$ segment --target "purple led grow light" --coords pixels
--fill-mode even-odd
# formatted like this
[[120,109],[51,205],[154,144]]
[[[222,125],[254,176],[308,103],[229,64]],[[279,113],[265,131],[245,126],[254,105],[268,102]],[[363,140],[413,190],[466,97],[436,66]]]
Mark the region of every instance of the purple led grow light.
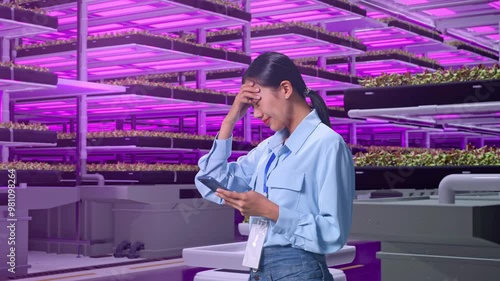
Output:
[[368,46],[376,48],[379,47],[396,46],[409,45],[416,43],[415,41],[411,40],[403,40],[399,39],[397,40],[393,40],[392,42],[378,43],[369,43],[367,44]]
[[284,0],[274,1],[262,0],[255,0],[251,2],[252,23],[259,23],[266,22],[271,23],[297,21],[313,23],[322,22],[326,23],[331,22],[340,22],[344,20],[349,20],[362,18],[365,14],[364,11],[355,7],[350,7],[333,2],[325,3],[325,1],[305,0],[294,1],[292,2]]
[[445,115],[434,115],[433,117],[436,119],[453,119],[460,118],[460,115],[456,114],[449,114]]
[[[266,33],[260,37],[256,34],[251,40],[251,45],[252,55],[256,56],[263,52],[270,51],[279,51],[293,58],[316,56],[331,54],[341,55],[356,54],[364,52],[356,47],[351,48],[343,45],[336,38],[331,37],[325,41],[316,38],[316,32],[312,31],[307,35],[294,33],[293,28],[288,29],[277,29],[270,31],[273,35]],[[241,50],[242,46],[242,40],[240,35],[236,35],[232,37],[224,37],[224,41],[210,42],[215,45],[228,49],[236,49]],[[310,30],[303,28],[304,32]]]
[[[88,5],[89,29],[88,27],[89,35],[96,35],[100,33],[119,32],[127,29],[146,30],[157,33],[174,32],[182,30],[193,31],[201,27],[208,29],[211,28],[218,28],[226,26],[240,26],[244,23],[249,22],[251,18],[250,14],[243,11],[236,11],[232,9],[213,9],[210,5],[206,5],[206,10],[204,5],[193,4],[195,7],[185,4],[167,0],[146,2],[138,0],[110,0]],[[64,38],[76,37],[76,28],[77,16],[76,1],[53,8],[58,10],[52,14],[59,16],[59,33],[65,33]],[[56,34],[52,33],[44,37],[35,37],[41,41],[54,40],[61,37],[60,34]]]
[[183,68],[187,70],[190,70],[195,68],[198,69],[203,69],[203,66],[209,66],[210,64],[211,63],[207,62],[199,61],[201,62],[196,62],[180,64],[172,65],[168,64],[153,66],[150,67],[156,70],[160,70],[165,71],[169,70],[174,71],[180,69],[178,68]]
[[444,8],[440,8],[436,9],[433,9],[423,10],[423,12],[433,16],[447,16],[456,14],[456,12],[450,9]]
[[134,48],[120,48],[118,49],[114,48],[110,50],[94,51],[88,53],[88,57],[103,57],[109,55],[116,55],[124,53],[124,54],[128,53],[132,53],[138,51]]
[[51,11],[47,13],[48,15],[56,17],[62,16],[66,15],[66,13],[58,11]]
[[420,4],[428,3],[428,0],[396,0],[399,2],[403,4],[409,5],[413,5]]
[[[151,113],[166,112],[179,112],[179,110],[213,109],[219,107],[223,109],[228,109],[228,105],[216,104],[208,104],[186,101],[175,99],[151,97],[145,95],[125,94],[115,96],[104,96],[92,97],[88,99],[88,106],[89,118],[97,118],[103,115],[110,115],[107,113],[121,113],[126,117],[131,112],[145,116]],[[47,115],[48,118],[62,115],[75,116],[76,112],[76,102],[72,99],[54,102],[17,102],[14,109],[21,114],[30,115]]]
[[70,16],[72,17],[67,17],[59,19],[58,21],[59,25],[62,25],[72,23],[76,23],[77,21],[77,17],[75,16]]
[[383,49],[389,46],[393,48],[398,48],[412,45],[421,44],[427,43],[433,41],[430,38],[413,33],[400,28],[392,27],[383,28],[372,30],[360,30],[355,32],[355,36],[370,49]]
[[92,75],[99,76],[103,76],[112,75],[114,76],[122,74],[138,73],[142,70],[135,68],[128,68],[124,69],[115,70],[103,71],[99,71],[91,72]]
[[[98,31],[109,30],[115,30],[124,27],[124,25],[115,23],[111,24],[109,24],[96,26],[90,27],[88,28],[88,32],[93,33]],[[77,29],[73,29],[69,31],[76,33],[77,31]]]
[[151,57],[155,56],[157,53],[153,52],[144,52],[142,53],[134,53],[126,55],[108,56],[104,56],[96,57],[96,60],[101,61],[114,61],[130,59],[144,58]]
[[272,6],[271,6],[256,8],[252,8],[251,10],[252,14],[256,14],[261,13],[278,10],[284,10],[298,7],[298,4],[290,3],[292,4],[280,4],[282,5],[276,4]]
[[[134,1],[122,0],[118,0],[120,1],[107,1],[103,3],[94,4],[90,4],[87,6],[87,10],[89,11],[102,10],[100,9],[114,8],[126,5],[135,4],[137,3]],[[78,10],[75,8],[71,8],[71,10],[76,11]]]
[[[286,14],[270,16],[269,18],[276,20],[285,19],[291,17],[289,16],[300,17],[308,16],[317,15],[317,12],[315,11],[306,11],[304,12],[299,12],[290,14]],[[270,7],[273,8],[275,7]]]
[[54,61],[55,60],[64,60],[64,57],[45,57],[47,58],[43,58],[28,60],[30,59],[22,61],[24,64],[35,65],[40,65],[41,63]]
[[[383,72],[388,73],[403,73],[407,72],[414,73],[419,73],[425,70],[426,68],[413,63],[409,63],[404,61],[394,60],[386,60],[366,61],[368,62],[360,61],[356,61],[356,71],[357,75],[361,77],[371,75],[377,75]],[[327,69],[333,71],[339,71],[348,72],[348,64],[345,63],[341,64],[337,64],[327,65]]]
[[380,12],[367,12],[367,16],[374,19],[384,18],[387,17],[386,15]]
[[[210,52],[205,52],[205,56],[198,55],[194,50],[193,54],[187,53],[183,53],[177,50],[163,49],[153,46],[148,46],[147,38],[141,37],[132,37],[130,44],[104,47],[93,47],[89,42],[88,59],[89,79],[105,79],[119,77],[123,77],[123,74],[140,75],[162,72],[166,70],[185,71],[191,71],[199,69],[203,69],[207,70],[216,69],[239,68],[247,66],[243,56],[234,56],[232,60],[222,60],[210,57]],[[60,50],[61,45],[58,46],[59,53],[46,54],[33,57],[24,57],[22,53],[18,53],[17,63],[22,64],[36,64],[42,67],[46,67],[55,72],[62,73],[67,76],[73,76],[76,69],[76,53],[74,44],[66,44],[68,51]],[[100,71],[93,68],[116,67],[113,69],[109,69]],[[28,55],[36,55],[36,51],[32,48]],[[226,51],[212,50],[215,52],[224,52]],[[199,48],[193,45],[193,49]]]
[[148,24],[162,22],[170,22],[175,21],[188,19],[192,17],[192,15],[184,13],[184,14],[169,15],[169,16],[158,17],[145,19],[132,21],[133,23],[142,25],[144,24]]
[[495,1],[497,2],[488,3],[488,5],[496,9],[500,10],[500,1]]
[[467,28],[467,30],[478,33],[487,33],[496,32],[496,29],[491,26],[477,26],[479,27],[475,27]]
[[439,64],[445,67],[448,66],[458,66],[465,63],[470,64],[491,63],[495,63],[495,60],[487,57],[484,57],[478,54],[471,52],[467,50],[454,50],[456,51],[434,52],[429,52],[428,57],[433,59],[439,62]]
[[356,37],[359,39],[365,39],[365,40],[370,38],[374,38],[387,37],[392,36],[392,34],[367,34],[365,35],[360,35]]
[[210,22],[212,20],[205,18],[201,18],[199,19],[194,19],[178,21],[164,23],[154,24],[150,25],[151,27],[156,29],[157,28],[161,29],[166,28],[178,27],[194,25],[203,24]]
[[94,72],[103,71],[112,70],[123,69],[123,67],[121,66],[111,66],[107,67],[100,67],[94,68],[88,71],[90,72]]
[[142,63],[136,63],[132,65],[142,67],[159,65],[168,64],[181,64],[188,63],[192,60],[188,59],[176,59],[174,60],[162,61],[158,61]]
[[[76,61],[62,61],[64,62],[50,63],[45,63],[44,62],[43,67],[52,68],[63,66],[76,66]],[[22,64],[24,64],[24,62],[19,62]]]
[[155,10],[156,8],[155,6],[151,5],[135,5],[134,7],[117,9],[116,10],[100,12],[95,13],[95,15],[102,17],[110,17],[122,15],[130,14],[148,11]]

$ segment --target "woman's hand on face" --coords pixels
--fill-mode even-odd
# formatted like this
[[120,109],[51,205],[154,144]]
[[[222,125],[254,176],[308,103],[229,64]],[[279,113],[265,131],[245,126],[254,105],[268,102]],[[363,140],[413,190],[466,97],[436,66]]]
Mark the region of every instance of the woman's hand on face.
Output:
[[238,94],[235,98],[235,100],[226,118],[227,119],[232,122],[235,123],[239,120],[244,117],[247,111],[250,106],[261,98],[258,94],[260,93],[260,88],[256,86],[254,82],[249,81],[242,85]]
[[232,207],[240,211],[242,215],[247,216],[259,216],[266,217],[275,221],[278,219],[279,206],[274,203],[259,193],[253,191],[245,192],[243,193],[225,190],[219,188],[215,194],[219,197],[225,200],[224,204]]

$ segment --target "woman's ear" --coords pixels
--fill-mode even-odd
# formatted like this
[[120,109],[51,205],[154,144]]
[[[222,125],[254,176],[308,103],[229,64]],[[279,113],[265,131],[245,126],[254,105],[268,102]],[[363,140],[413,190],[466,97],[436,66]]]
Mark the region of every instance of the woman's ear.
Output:
[[290,98],[291,94],[292,96],[293,88],[291,82],[287,80],[285,80],[281,82],[280,86],[283,90],[284,96],[286,99]]

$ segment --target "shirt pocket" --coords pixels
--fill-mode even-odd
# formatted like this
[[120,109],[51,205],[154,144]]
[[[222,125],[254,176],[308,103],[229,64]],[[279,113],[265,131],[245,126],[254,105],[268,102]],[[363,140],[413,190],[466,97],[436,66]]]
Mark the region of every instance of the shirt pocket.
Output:
[[277,174],[276,171],[271,174],[267,182],[267,185],[269,189],[268,194],[269,199],[280,206],[287,208],[287,209],[296,210],[298,205],[299,201],[304,185],[305,173],[298,172],[289,170],[285,172]]

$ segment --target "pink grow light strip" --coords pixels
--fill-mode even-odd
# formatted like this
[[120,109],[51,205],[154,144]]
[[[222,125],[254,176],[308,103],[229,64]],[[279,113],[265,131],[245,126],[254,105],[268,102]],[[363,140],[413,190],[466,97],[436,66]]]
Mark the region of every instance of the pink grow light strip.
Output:
[[438,9],[432,9],[422,11],[430,15],[437,16],[445,16],[457,14],[454,11],[446,8],[440,8]]
[[156,28],[166,28],[180,26],[185,26],[197,24],[210,22],[211,21],[205,18],[200,18],[198,19],[193,19],[189,20],[177,21],[165,23],[151,25],[151,27]]
[[20,60],[19,63],[24,64],[39,64],[43,62],[62,60],[65,60],[65,58],[61,57],[49,57],[45,58],[41,58],[28,60]]
[[66,15],[66,13],[58,11],[52,11],[48,13],[48,15],[56,17]]
[[117,54],[122,53],[126,53],[135,52],[137,51],[133,48],[122,48],[120,49],[102,50],[89,50],[88,55],[88,57],[100,57],[104,55]]
[[399,0],[397,1],[407,5],[412,5],[428,3],[428,1],[426,0]]
[[210,65],[210,63],[206,62],[196,62],[198,63],[193,63],[177,64],[173,65],[169,64],[170,65],[165,65],[155,66],[151,68],[158,69],[174,69],[182,67],[190,67],[201,66]]
[[67,17],[59,19],[58,20],[59,25],[70,24],[68,23],[73,23],[77,22],[77,20],[76,16],[70,16],[72,17]]
[[305,17],[291,18],[290,18],[283,20],[287,22],[292,21],[305,21],[316,20],[328,18],[332,18],[332,16],[327,14],[319,14],[317,15]]
[[270,16],[270,18],[275,19],[280,19],[294,17],[306,16],[318,14],[317,13],[316,11],[308,11],[306,12],[294,13],[290,14],[278,15],[274,16]]
[[126,55],[121,55],[106,57],[96,58],[96,60],[103,61],[111,61],[128,59],[141,58],[147,57],[151,57],[157,55],[157,53],[151,52],[147,52],[143,53],[138,53]]
[[188,18],[191,16],[188,14],[177,14],[179,15],[174,15],[159,17],[152,18],[140,20],[132,21],[133,23],[140,24],[148,24],[157,22],[172,21],[184,19]]
[[142,5],[144,6],[132,7],[123,9],[119,9],[111,11],[96,13],[96,15],[103,17],[116,16],[120,15],[136,13],[156,9],[156,7],[148,5]]
[[98,76],[96,75],[120,74],[127,73],[139,72],[143,70],[137,69],[129,68],[127,69],[115,70],[105,71],[97,72],[91,74]]
[[[131,4],[135,4],[137,3],[133,1],[129,1],[123,0],[121,1],[107,1],[103,3],[88,5],[88,11],[94,11],[100,9],[104,9],[108,8],[121,6]],[[75,7],[73,10],[77,10]]]
[[285,9],[292,8],[294,8],[298,6],[297,4],[285,4],[281,5],[274,5],[260,8],[256,8],[251,10],[252,13],[258,13],[270,11],[281,11]]
[[500,1],[496,1],[496,2],[489,3],[488,5],[496,9],[499,9],[500,11]]

